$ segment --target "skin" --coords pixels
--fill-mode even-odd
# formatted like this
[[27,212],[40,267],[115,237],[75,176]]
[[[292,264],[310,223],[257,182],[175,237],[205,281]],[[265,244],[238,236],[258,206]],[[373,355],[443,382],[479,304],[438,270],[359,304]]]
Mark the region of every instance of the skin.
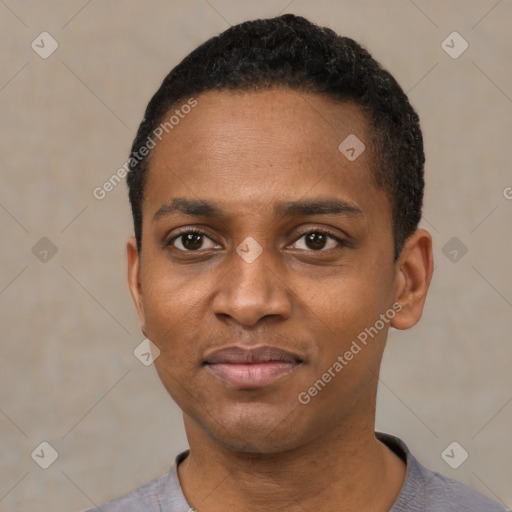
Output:
[[[373,157],[367,123],[358,107],[316,95],[280,89],[255,92],[207,92],[197,97],[198,105],[153,149],[143,205],[143,237],[140,255],[133,237],[127,243],[129,285],[145,335],[162,351],[154,363],[163,384],[182,410],[191,453],[178,467],[180,483],[189,504],[199,512],[234,511],[388,511],[398,494],[405,476],[405,463],[374,436],[375,406],[379,370],[389,326],[404,330],[416,324],[421,316],[433,270],[431,234],[420,228],[408,238],[398,261],[394,263],[390,201],[384,191],[375,187],[369,165]],[[239,389],[215,376],[202,364],[206,353],[235,344],[246,347],[272,345],[297,354],[303,362],[290,373],[263,388]],[[366,328],[371,326],[397,302],[403,309],[305,406],[298,401],[298,394],[308,390]],[[277,202],[338,199],[358,207],[361,214],[280,215],[273,210]],[[178,198],[212,201],[223,213],[222,217],[186,214],[175,211],[154,217],[156,212]],[[350,162],[337,147],[351,133],[367,144],[364,153]],[[262,248],[261,256],[248,264],[235,250],[247,236],[254,238]],[[305,234],[325,230],[347,242],[343,245],[328,237],[324,248],[307,243]],[[181,234],[192,226],[207,232],[187,253]]]

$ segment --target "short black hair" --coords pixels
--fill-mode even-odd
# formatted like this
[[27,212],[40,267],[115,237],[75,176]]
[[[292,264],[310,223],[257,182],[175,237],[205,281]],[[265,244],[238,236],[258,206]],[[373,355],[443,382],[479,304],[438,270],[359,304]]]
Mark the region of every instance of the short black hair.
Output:
[[182,60],[165,78],[148,105],[132,146],[127,179],[137,245],[140,253],[142,240],[142,203],[151,152],[147,150],[151,136],[175,105],[203,92],[215,90],[232,90],[253,91],[280,87],[323,95],[339,101],[350,101],[359,106],[369,123],[373,153],[371,169],[376,185],[385,191],[391,203],[395,262],[398,257],[408,236],[415,231],[421,218],[424,184],[424,150],[419,118],[399,84],[365,49],[351,38],[341,36],[328,28],[319,26],[300,16],[286,14],[275,18],[247,21],[232,27],[203,43]]

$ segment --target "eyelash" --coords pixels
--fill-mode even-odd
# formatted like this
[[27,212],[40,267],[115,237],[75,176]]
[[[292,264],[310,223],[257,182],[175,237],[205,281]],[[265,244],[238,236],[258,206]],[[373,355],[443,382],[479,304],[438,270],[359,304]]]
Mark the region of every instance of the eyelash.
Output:
[[[330,238],[334,239],[341,246],[348,246],[349,244],[344,240],[331,232],[324,229],[312,229],[302,233],[299,237],[294,240],[294,243],[301,239],[303,237],[309,234],[313,233],[325,235]],[[178,234],[171,238],[166,244],[166,246],[172,246],[173,242],[181,237],[181,236],[189,234],[195,234],[204,236],[208,238],[213,241],[208,235],[207,233],[197,228],[190,228]],[[180,249],[176,249],[181,252],[185,252],[196,253],[202,250],[192,251],[191,250],[185,251]],[[313,252],[327,252],[321,249],[317,251],[311,250],[309,251]]]

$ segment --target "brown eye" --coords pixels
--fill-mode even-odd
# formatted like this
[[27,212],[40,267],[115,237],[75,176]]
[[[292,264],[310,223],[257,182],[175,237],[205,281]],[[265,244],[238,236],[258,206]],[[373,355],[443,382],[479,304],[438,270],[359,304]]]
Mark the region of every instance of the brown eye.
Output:
[[[172,239],[168,244],[179,250],[193,252],[202,249],[210,249],[215,247],[214,242],[208,237],[204,233],[196,231],[189,231],[180,234]],[[207,245],[206,247],[203,245]]]
[[325,247],[327,240],[327,236],[322,233],[310,233],[305,236],[305,242],[308,247],[314,250],[319,250]]
[[296,240],[294,249],[320,251],[334,248],[338,245],[345,245],[341,239],[329,233],[321,231],[311,231],[306,233]]
[[185,249],[190,250],[195,250],[200,249],[203,242],[202,235],[194,233],[189,233],[191,234],[186,234],[181,236],[182,244]]

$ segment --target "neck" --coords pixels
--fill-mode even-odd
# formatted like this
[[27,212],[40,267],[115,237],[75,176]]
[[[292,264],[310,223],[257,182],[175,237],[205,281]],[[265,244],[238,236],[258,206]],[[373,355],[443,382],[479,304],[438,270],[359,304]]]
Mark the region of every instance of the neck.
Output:
[[375,438],[373,421],[366,425],[348,426],[335,429],[292,450],[276,453],[250,453],[233,451],[222,446],[213,440],[190,418],[185,416],[185,424],[190,445],[190,454],[180,465],[178,471],[181,486],[189,504],[199,512],[215,512],[228,509],[252,512],[280,512],[284,509],[291,512],[316,512],[364,510],[370,512],[387,512],[398,495],[405,476],[405,463],[387,447]]

